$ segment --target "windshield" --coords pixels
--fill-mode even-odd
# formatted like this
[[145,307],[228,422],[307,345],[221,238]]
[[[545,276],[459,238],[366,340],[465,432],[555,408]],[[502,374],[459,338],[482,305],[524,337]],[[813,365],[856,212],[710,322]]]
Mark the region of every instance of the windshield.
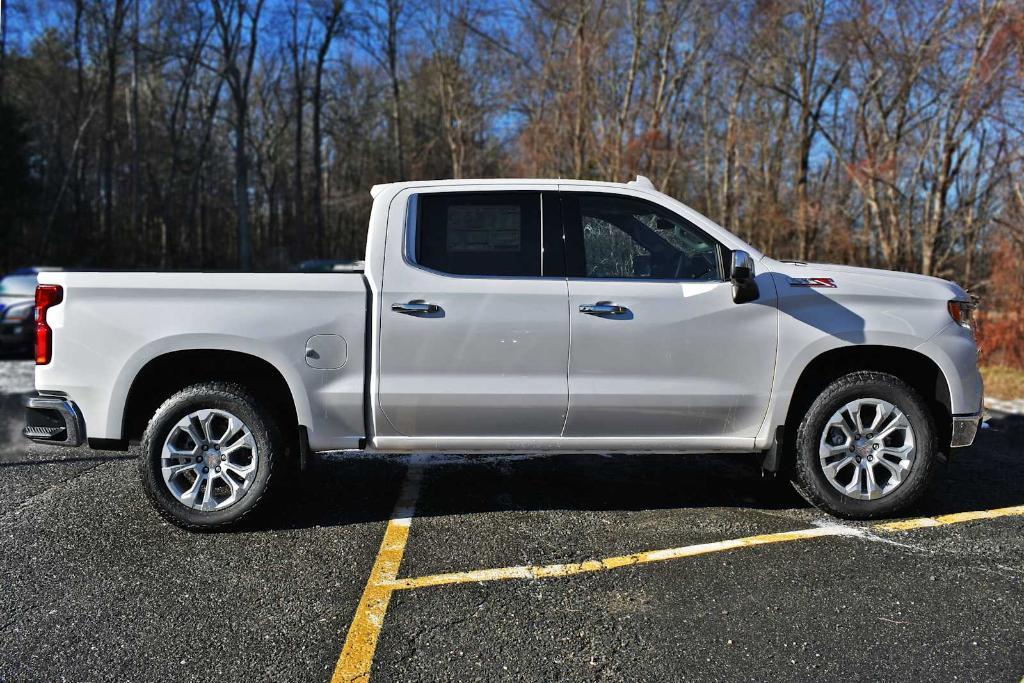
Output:
[[30,275],[10,275],[0,279],[0,297],[6,299],[19,298],[17,299],[33,298],[37,282],[37,277],[34,273]]

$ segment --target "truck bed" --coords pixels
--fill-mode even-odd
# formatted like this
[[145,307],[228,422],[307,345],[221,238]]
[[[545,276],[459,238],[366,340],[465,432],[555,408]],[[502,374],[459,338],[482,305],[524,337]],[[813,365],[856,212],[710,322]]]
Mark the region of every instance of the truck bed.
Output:
[[266,360],[279,370],[291,392],[299,423],[308,427],[312,449],[354,448],[365,435],[363,416],[367,289],[364,277],[358,273],[130,273],[58,272],[40,274],[39,283],[63,286],[63,302],[50,311],[48,319],[53,331],[53,361],[37,368],[36,387],[41,393],[69,393],[80,408],[90,439],[122,439],[123,406],[135,378],[147,364],[164,355],[181,351],[214,350],[237,352]]

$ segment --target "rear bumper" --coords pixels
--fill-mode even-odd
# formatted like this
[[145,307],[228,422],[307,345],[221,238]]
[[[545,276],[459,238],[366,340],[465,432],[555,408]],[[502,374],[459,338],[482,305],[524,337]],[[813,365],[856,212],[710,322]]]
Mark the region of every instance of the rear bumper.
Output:
[[951,447],[955,448],[971,446],[976,436],[982,418],[981,413],[966,415],[954,415],[952,419],[952,424]]
[[26,425],[23,432],[28,439],[40,443],[77,447],[83,444],[86,439],[85,423],[80,412],[74,403],[63,397],[55,396],[38,396],[28,398],[26,402]]

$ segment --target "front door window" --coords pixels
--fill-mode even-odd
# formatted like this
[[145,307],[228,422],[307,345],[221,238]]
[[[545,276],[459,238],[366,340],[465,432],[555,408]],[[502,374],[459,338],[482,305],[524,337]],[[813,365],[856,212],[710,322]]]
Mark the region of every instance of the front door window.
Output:
[[719,281],[723,279],[720,249],[716,242],[686,221],[645,202],[624,197],[594,195],[579,198],[579,207],[584,276],[590,278],[635,278],[700,281]]

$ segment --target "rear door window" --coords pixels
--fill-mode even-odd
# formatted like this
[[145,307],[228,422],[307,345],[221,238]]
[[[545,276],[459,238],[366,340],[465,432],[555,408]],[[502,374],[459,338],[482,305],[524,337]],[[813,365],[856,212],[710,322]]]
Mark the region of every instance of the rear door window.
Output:
[[505,192],[501,193],[432,193],[419,195],[415,260],[420,265],[433,270],[456,275],[541,277],[541,200],[538,192]]

